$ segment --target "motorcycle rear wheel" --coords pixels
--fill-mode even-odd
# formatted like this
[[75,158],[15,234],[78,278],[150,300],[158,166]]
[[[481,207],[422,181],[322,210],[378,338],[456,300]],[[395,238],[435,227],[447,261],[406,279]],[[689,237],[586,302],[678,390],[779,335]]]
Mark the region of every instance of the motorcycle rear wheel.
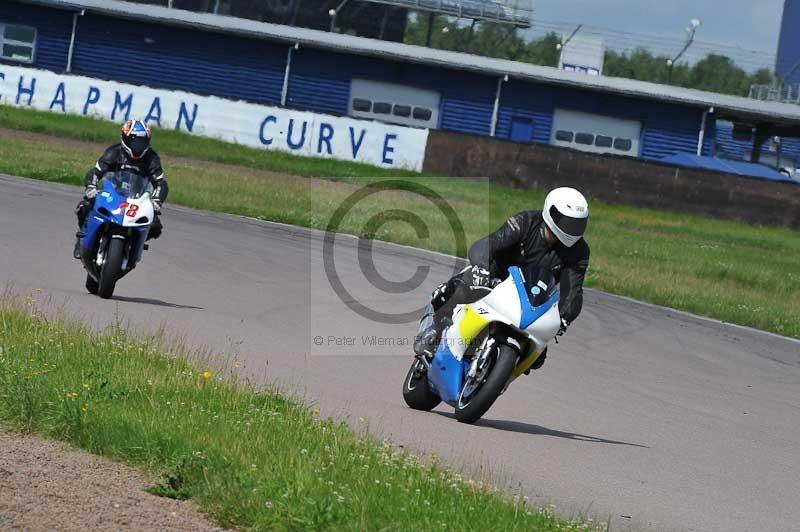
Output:
[[111,298],[114,292],[115,286],[121,272],[125,243],[122,239],[112,238],[109,243],[106,252],[106,256],[100,274],[100,278],[98,290],[99,297],[106,299]]
[[419,360],[415,359],[404,381],[403,390],[403,397],[407,405],[412,409],[426,411],[430,411],[441,403],[441,399],[430,389],[427,376],[427,372],[423,363]]
[[511,376],[517,362],[517,352],[511,347],[504,345],[500,345],[488,371],[487,375],[478,383],[477,387],[467,399],[463,395],[468,383],[463,387],[455,408],[455,417],[460,422],[470,424],[474,423],[485,414],[497,399]]

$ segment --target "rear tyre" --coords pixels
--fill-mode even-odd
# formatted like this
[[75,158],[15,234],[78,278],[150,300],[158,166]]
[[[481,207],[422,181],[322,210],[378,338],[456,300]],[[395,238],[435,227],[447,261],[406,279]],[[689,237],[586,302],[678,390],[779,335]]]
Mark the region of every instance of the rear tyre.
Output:
[[502,345],[498,348],[496,357],[487,361],[491,365],[483,378],[473,386],[473,390],[468,397],[464,397],[464,393],[469,389],[466,382],[458,399],[455,410],[455,417],[459,422],[472,424],[482,417],[489,409],[500,395],[512,374],[517,360],[517,351],[508,346]]
[[86,281],[85,285],[87,290],[90,294],[97,295],[99,288],[99,283],[94,278],[87,274]]
[[106,257],[101,270],[98,290],[98,294],[101,298],[108,299],[112,297],[117,280],[121,272],[125,244],[124,240],[116,238],[111,238],[106,253]]
[[404,381],[403,390],[403,396],[406,403],[409,407],[416,410],[429,411],[436,407],[442,401],[439,397],[431,391],[427,376],[427,371],[423,363],[419,360],[415,359]]

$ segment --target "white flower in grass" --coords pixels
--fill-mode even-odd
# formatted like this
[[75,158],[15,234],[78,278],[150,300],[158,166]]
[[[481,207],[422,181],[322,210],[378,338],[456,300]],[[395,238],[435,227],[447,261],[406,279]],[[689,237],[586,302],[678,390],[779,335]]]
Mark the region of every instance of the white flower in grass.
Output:
[[257,465],[255,464],[251,464],[251,470],[255,470],[257,469]]
[[265,507],[268,508],[273,508],[273,503],[270,501],[266,501],[265,503]]
[[299,452],[304,455],[308,454],[308,450],[304,448]]
[[339,495],[337,496],[337,500],[339,503],[343,503],[345,502],[345,498],[343,496]]

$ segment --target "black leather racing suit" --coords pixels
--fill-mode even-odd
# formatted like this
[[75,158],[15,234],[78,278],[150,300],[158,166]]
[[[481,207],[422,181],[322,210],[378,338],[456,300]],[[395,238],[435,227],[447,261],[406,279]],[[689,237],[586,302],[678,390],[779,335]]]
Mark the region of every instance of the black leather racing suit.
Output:
[[469,260],[473,267],[466,269],[435,290],[432,298],[433,322],[439,334],[443,327],[443,320],[449,319],[455,305],[476,301],[485,295],[490,279],[506,279],[509,266],[521,266],[532,265],[549,269],[560,286],[560,297],[559,308],[562,319],[567,325],[576,319],[581,311],[583,299],[583,283],[589,263],[590,251],[588,245],[583,238],[569,248],[559,242],[553,247],[548,246],[544,236],[545,224],[540,211],[524,211],[510,218],[495,232],[475,242],[469,250]]
[[[132,159],[119,142],[107,148],[98,160],[94,168],[88,171],[85,177],[85,187],[97,186],[99,181],[105,173],[124,170],[132,170],[148,178],[154,188],[151,198],[157,203],[159,208],[167,198],[169,189],[159,157],[155,150],[150,149],[138,160]],[[80,229],[84,226],[85,220],[93,205],[93,200],[84,199],[77,206],[76,211]],[[162,232],[163,226],[157,213],[153,221],[148,238],[158,238]]]

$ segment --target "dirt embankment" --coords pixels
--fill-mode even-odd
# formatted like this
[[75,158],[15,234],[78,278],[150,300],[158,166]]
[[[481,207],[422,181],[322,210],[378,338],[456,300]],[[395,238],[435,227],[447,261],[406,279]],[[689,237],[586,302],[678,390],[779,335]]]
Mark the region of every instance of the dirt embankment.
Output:
[[18,435],[0,430],[0,531],[98,531],[102,530],[161,531],[222,531],[190,503],[153,496],[143,491],[155,481],[127,466],[72,449],[63,444],[36,437]]

